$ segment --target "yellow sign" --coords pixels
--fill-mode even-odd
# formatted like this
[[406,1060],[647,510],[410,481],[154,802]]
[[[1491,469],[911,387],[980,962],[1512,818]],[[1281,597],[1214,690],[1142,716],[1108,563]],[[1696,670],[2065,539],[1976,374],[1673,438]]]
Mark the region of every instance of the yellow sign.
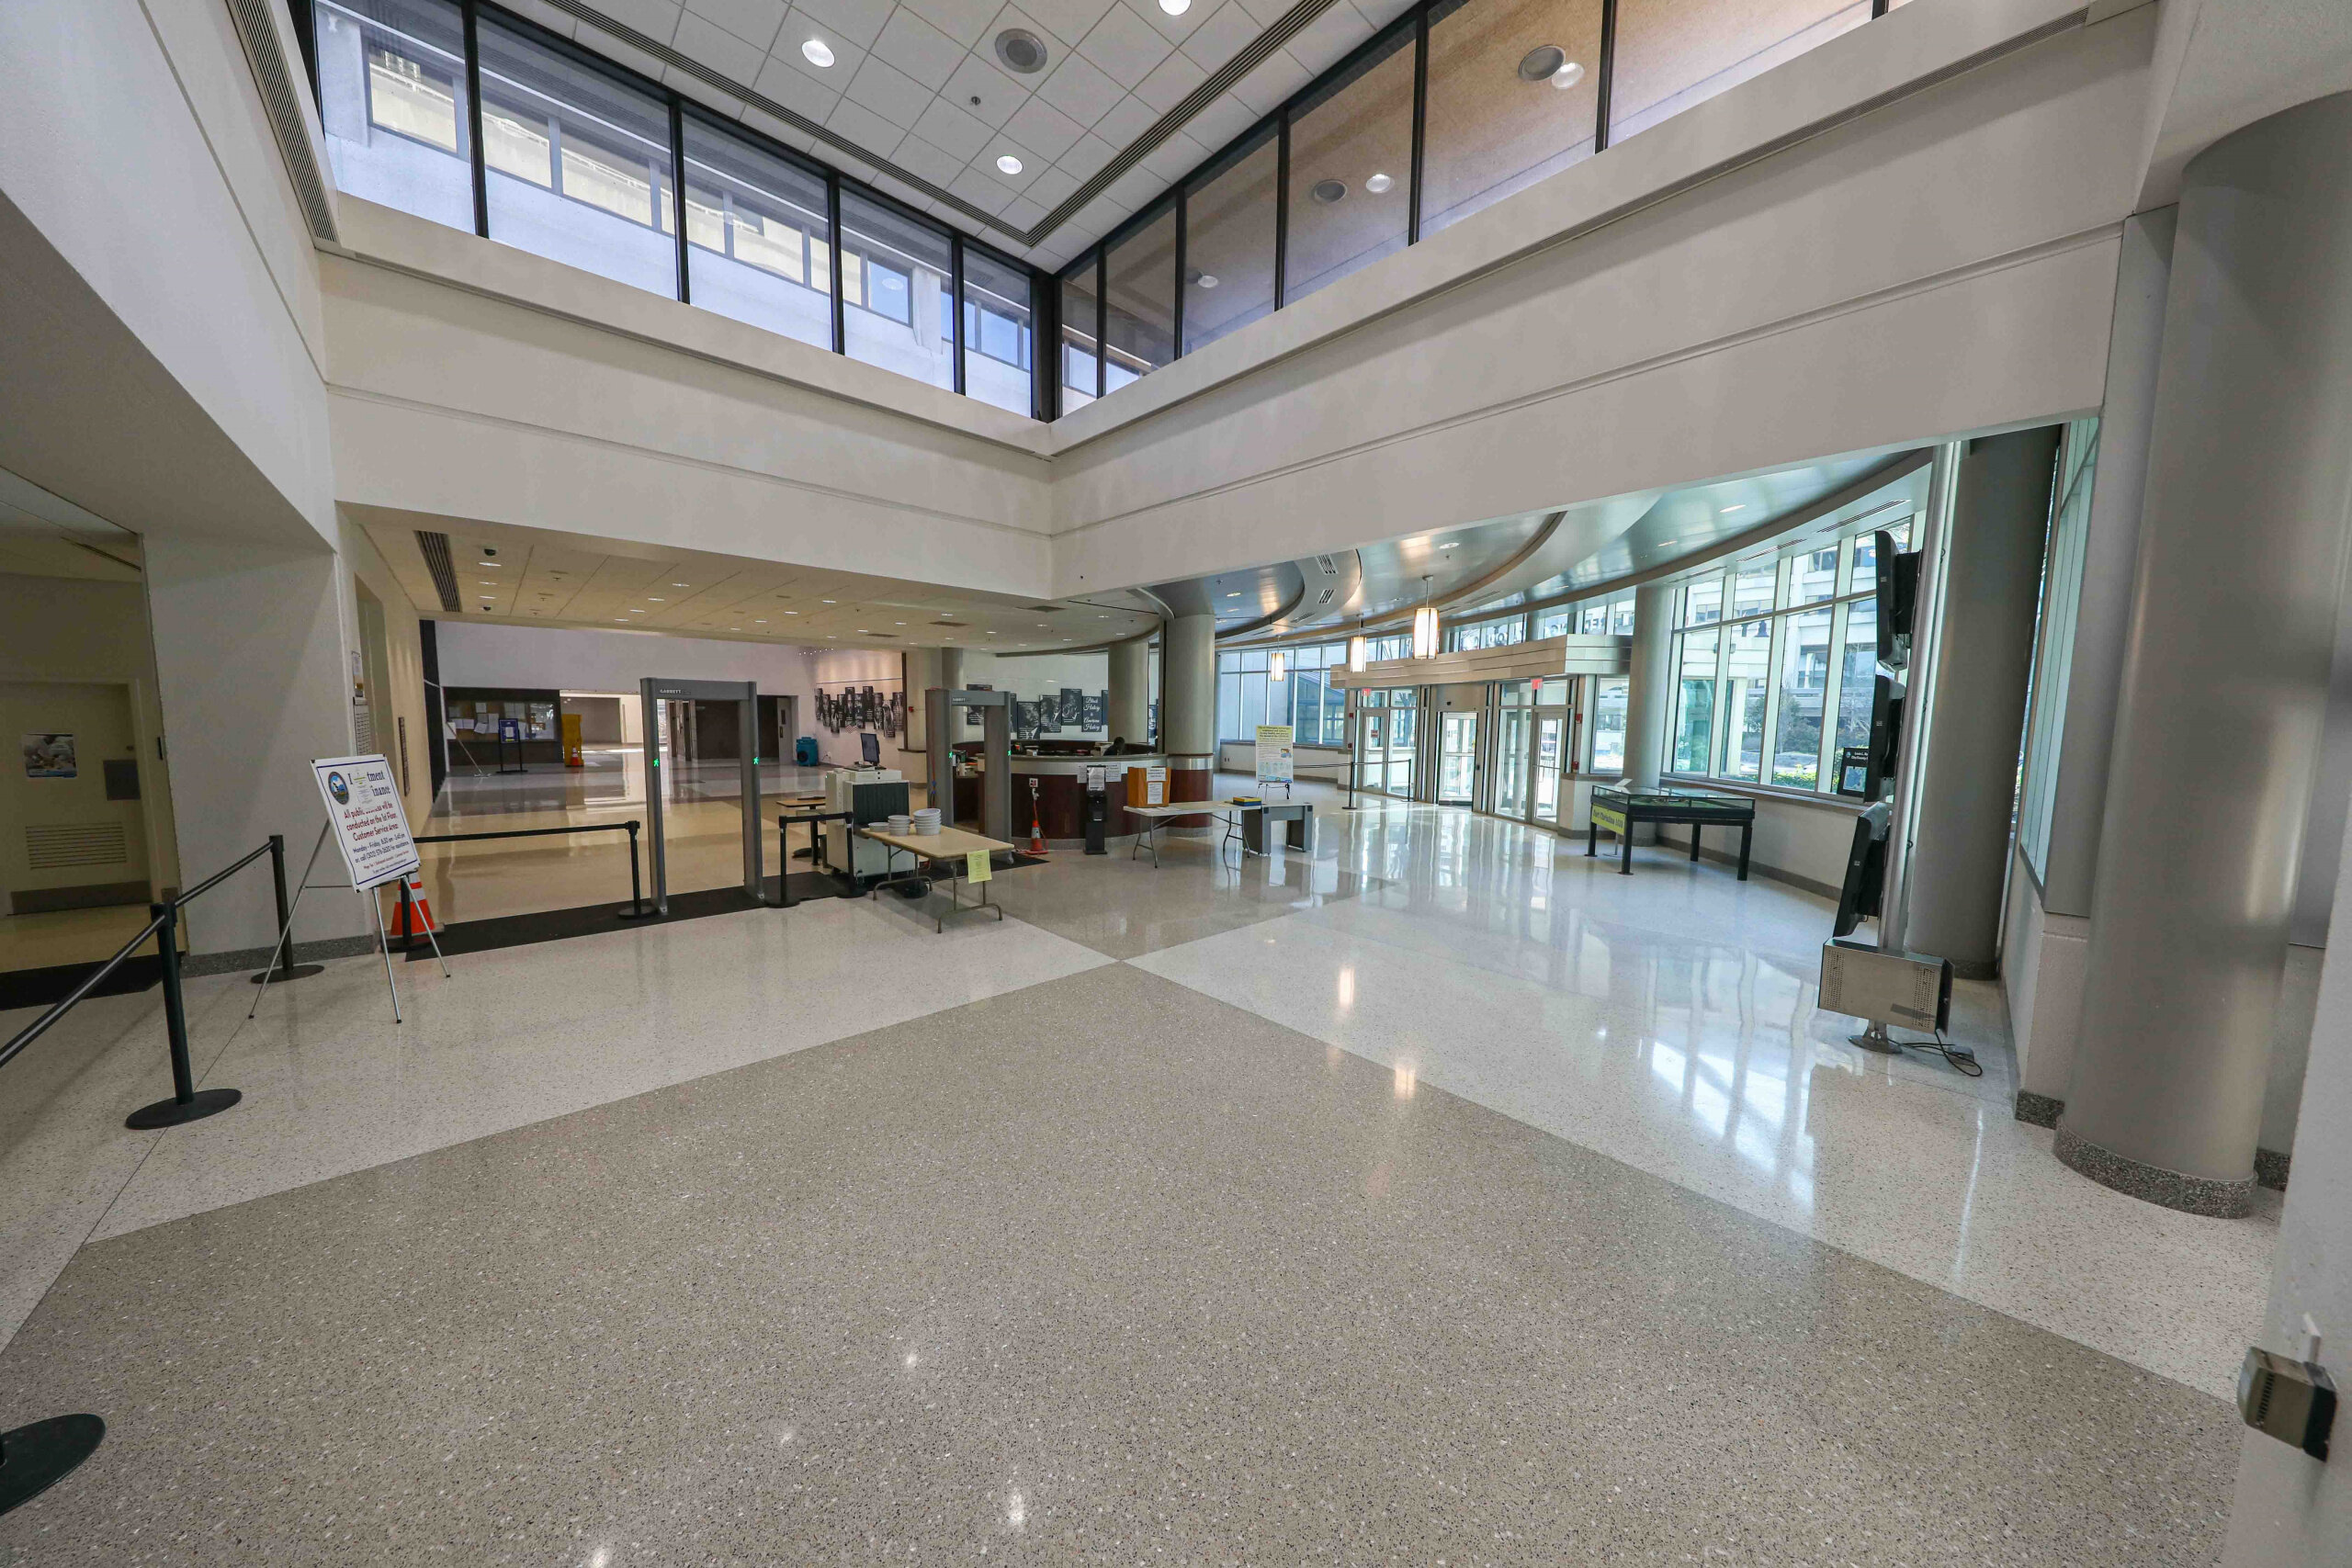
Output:
[[564,765],[570,768],[581,768],[584,766],[582,752],[582,718],[579,714],[562,714],[560,717],[561,744]]
[[1590,811],[1591,821],[1600,829],[1622,838],[1626,834],[1626,822],[1623,814],[1616,809],[1596,806]]
[[992,865],[989,851],[967,851],[966,877],[972,883],[981,883],[990,880],[992,875]]

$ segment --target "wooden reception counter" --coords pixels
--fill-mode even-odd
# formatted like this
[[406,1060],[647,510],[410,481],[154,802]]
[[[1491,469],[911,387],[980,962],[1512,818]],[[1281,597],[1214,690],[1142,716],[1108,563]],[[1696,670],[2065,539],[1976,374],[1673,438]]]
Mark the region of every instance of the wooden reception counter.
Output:
[[[1089,767],[1102,767],[1111,807],[1105,832],[1114,837],[1141,832],[1145,823],[1124,811],[1127,789],[1125,775],[1130,768],[1166,766],[1169,801],[1209,800],[1215,784],[1212,757],[1152,754],[1113,757],[1012,756],[1013,837],[1025,840],[1031,821],[1030,780],[1037,782],[1037,815],[1048,840],[1075,840],[1084,837],[1083,807],[1085,773]],[[966,773],[956,780],[956,808],[959,818],[978,815],[979,778]],[[1208,817],[1176,818],[1164,827],[1206,827]]]

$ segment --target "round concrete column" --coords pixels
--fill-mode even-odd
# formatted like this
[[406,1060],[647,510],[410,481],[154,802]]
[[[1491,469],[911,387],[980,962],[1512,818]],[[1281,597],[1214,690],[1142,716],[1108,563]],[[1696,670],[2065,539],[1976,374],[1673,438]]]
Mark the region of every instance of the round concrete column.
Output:
[[1110,645],[1108,651],[1108,733],[1137,745],[1146,744],[1149,731],[1150,671],[1150,635],[1147,635]]
[[939,653],[939,674],[938,684],[944,690],[963,690],[964,650],[957,649],[942,649]]
[[1204,615],[1176,617],[1166,627],[1163,707],[1166,727],[1161,749],[1170,755],[1208,756],[1214,753],[1216,738],[1216,657],[1214,616]]
[[1663,771],[1669,709],[1670,624],[1674,590],[1668,585],[1637,587],[1628,694],[1624,770],[1640,788],[1657,788]]
[[2186,170],[2170,284],[2130,629],[2095,880],[2079,1050],[2056,1145],[2061,1160],[2101,1183],[2178,1210],[2222,1215],[2246,1213],[2297,864],[2322,734],[2346,514],[2352,509],[2352,103],[2340,94],[2256,122],[2202,152]]

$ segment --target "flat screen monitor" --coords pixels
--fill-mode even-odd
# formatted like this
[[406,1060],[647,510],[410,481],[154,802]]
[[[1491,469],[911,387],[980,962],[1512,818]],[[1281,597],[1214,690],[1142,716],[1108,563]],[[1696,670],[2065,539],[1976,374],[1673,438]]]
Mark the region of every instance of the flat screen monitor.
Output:
[[1911,653],[1919,561],[1918,553],[1897,553],[1893,534],[1881,530],[1874,535],[1876,662],[1887,670],[1899,671],[1907,667]]
[[861,761],[863,764],[869,767],[878,767],[881,760],[878,736],[873,732],[860,732]]
[[1862,919],[1880,914],[1890,815],[1889,806],[1880,803],[1869,807],[1857,818],[1833,926],[1833,938],[1843,938],[1855,930]]

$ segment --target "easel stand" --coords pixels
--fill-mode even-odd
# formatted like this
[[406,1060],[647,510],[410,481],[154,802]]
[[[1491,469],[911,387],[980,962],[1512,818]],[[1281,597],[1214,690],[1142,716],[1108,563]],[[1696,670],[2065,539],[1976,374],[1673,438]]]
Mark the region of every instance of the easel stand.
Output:
[[[376,889],[384,884],[379,882],[363,889],[355,889],[368,906],[379,932],[379,939],[396,1024],[404,1022],[392,965],[388,931],[383,922],[380,900],[376,896]],[[277,946],[273,950],[273,974],[277,957],[289,943],[291,924],[301,897],[315,886],[323,890],[352,886],[348,884],[313,885],[309,878],[332,825],[323,827],[290,908],[287,910]],[[437,944],[437,937],[428,925],[425,932],[445,978],[454,978]],[[256,1015],[262,993],[257,992],[248,1014],[248,1022]],[[255,984],[262,984],[265,976],[254,976]],[[404,887],[406,872],[399,874]]]

